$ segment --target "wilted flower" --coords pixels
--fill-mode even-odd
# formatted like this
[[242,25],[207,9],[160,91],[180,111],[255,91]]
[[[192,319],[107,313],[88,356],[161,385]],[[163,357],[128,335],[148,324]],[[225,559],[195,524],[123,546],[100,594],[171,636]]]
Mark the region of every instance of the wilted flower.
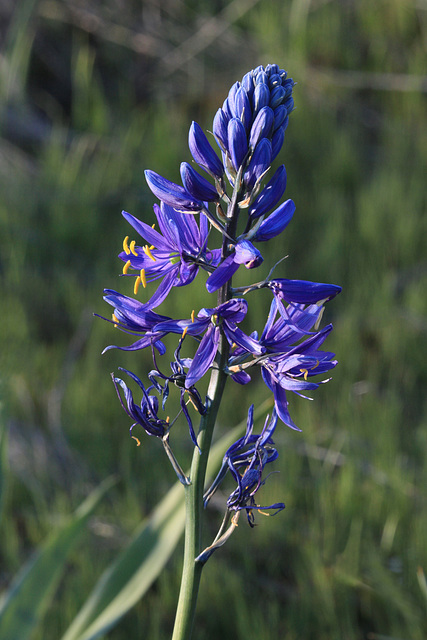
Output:
[[265,466],[277,459],[278,455],[272,437],[277,424],[277,415],[274,410],[270,419],[266,419],[262,432],[258,435],[253,434],[253,417],[254,405],[251,405],[248,414],[246,434],[237,440],[227,451],[224,457],[219,473],[205,494],[204,498],[205,506],[224,478],[229,471],[238,485],[227,500],[228,510],[235,511],[245,510],[250,526],[254,526],[253,510],[275,509],[276,513],[286,506],[282,503],[277,503],[267,506],[261,506],[255,502],[255,494],[265,482],[262,476]]

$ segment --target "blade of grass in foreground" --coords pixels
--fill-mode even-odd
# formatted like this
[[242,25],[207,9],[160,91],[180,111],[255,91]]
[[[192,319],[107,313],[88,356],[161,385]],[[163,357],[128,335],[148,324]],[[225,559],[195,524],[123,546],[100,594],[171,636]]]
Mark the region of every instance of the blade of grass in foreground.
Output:
[[67,525],[53,534],[29,562],[23,567],[2,599],[0,606],[0,640],[27,640],[38,626],[54,594],[66,563],[67,556],[83,531],[88,519],[108,489],[114,484],[115,479],[109,478],[90,494],[77,510]]
[[[184,492],[181,484],[177,482],[159,504],[150,517],[145,520],[137,530],[131,542],[103,574],[83,607],[61,640],[94,640],[112,628],[118,621],[146,592],[158,576],[173,552],[183,532],[185,519]],[[210,454],[207,472],[208,476],[213,476],[220,464],[224,453],[246,428],[246,420],[224,436],[213,446]],[[255,413],[255,418],[259,418],[272,404],[268,399]]]

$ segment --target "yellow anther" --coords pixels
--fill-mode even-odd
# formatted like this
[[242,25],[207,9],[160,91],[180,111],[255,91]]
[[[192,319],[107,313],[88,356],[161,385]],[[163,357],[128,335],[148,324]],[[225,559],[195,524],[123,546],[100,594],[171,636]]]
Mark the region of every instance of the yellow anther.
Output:
[[155,246],[153,245],[150,246],[150,250],[151,252],[154,248],[155,250]]
[[128,272],[128,270],[131,265],[131,261],[129,260],[124,264],[123,269],[123,274],[125,274],[125,276]]
[[170,421],[170,417],[168,415],[166,418],[166,422],[168,425]]
[[195,310],[192,310],[191,314],[190,318],[191,316],[191,320],[192,324],[194,322]]
[[136,296],[141,282],[141,278],[142,277],[138,276],[135,281],[134,288],[134,293]]
[[119,321],[116,315],[113,312],[112,317],[113,321],[115,322],[114,327],[117,327],[119,322]]
[[143,248],[143,250],[149,258],[153,260],[154,261],[156,261],[156,259],[151,252],[151,249],[147,246],[149,245],[145,245]]
[[143,287],[146,288],[146,283],[147,285],[146,278],[145,269],[141,269],[140,272],[140,276]]
[[308,374],[308,370],[306,369],[301,368],[300,371],[305,375],[303,376],[305,381],[307,381]]
[[182,334],[182,339],[186,336],[188,329],[188,327],[186,326],[183,331]]
[[155,223],[152,224],[152,228],[154,231],[155,227]]
[[140,440],[137,437],[133,436],[131,436],[133,440],[134,439],[137,443],[138,448],[139,447],[141,443],[140,444]]
[[128,246],[128,244],[129,236],[126,236],[123,241],[123,248],[126,254],[129,255],[131,251],[130,250]]
[[131,251],[133,255],[138,256],[138,254],[135,250],[135,246],[136,242],[134,241],[133,240],[130,244],[130,253]]

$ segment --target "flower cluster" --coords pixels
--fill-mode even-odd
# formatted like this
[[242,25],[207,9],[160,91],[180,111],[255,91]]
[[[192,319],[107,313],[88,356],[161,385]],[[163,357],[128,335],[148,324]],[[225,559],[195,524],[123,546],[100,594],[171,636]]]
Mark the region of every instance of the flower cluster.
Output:
[[[274,412],[259,435],[253,434],[254,408],[249,409],[246,434],[227,450],[219,473],[205,496],[206,504],[225,477],[231,477],[236,484],[227,501],[227,514],[245,511],[250,525],[254,523],[253,512],[262,509],[282,510],[282,502],[261,508],[254,497],[264,482],[263,473],[266,465],[278,458],[272,436],[279,420],[292,429],[300,430],[290,417],[288,391],[297,394],[313,390],[328,380],[322,377],[337,364],[333,353],[321,349],[333,325],[319,328],[325,304],[341,291],[338,285],[270,277],[245,287],[233,288],[231,279],[242,264],[249,270],[258,268],[264,262],[258,245],[281,234],[293,218],[296,204],[290,199],[283,200],[287,182],[285,166],[280,164],[270,178],[271,165],[282,147],[290,115],[294,108],[293,93],[294,82],[277,64],[255,68],[233,85],[213,121],[213,139],[218,147],[218,154],[200,126],[194,121],[190,127],[188,141],[193,163],[182,162],[180,172],[182,184],[177,184],[150,170],[144,172],[148,186],[159,202],[153,205],[157,224],[150,226],[127,212],[122,214],[141,240],[125,238],[119,258],[123,261],[123,276],[133,279],[135,297],[157,279],[158,283],[147,302],[110,290],[105,290],[104,300],[113,307],[112,322],[117,329],[132,336],[132,344],[107,346],[133,352],[150,346],[155,367],[148,375],[150,384],[147,388],[135,374],[125,371],[142,392],[141,406],[135,404],[131,390],[123,379],[112,377],[125,412],[147,433],[162,440],[180,480],[188,483],[168,445],[170,430],[180,413],[186,418],[192,443],[199,448],[198,437],[187,407],[188,403],[202,416],[211,410],[212,397],[203,401],[196,386],[206,374],[213,371],[239,384],[248,384],[256,368],[274,399]],[[177,320],[153,311],[164,302],[172,288],[189,285],[204,272],[207,292],[216,294],[217,300],[212,307],[189,312],[187,318]],[[260,333],[252,326],[246,333],[241,326],[247,314],[248,302],[244,296],[261,288],[271,291],[271,306]],[[156,350],[161,356],[167,352],[163,339],[171,333],[178,336],[170,375],[163,373],[156,361]],[[174,385],[180,391],[180,412],[172,421],[158,417]],[[184,346],[190,349],[187,357],[180,357]]]

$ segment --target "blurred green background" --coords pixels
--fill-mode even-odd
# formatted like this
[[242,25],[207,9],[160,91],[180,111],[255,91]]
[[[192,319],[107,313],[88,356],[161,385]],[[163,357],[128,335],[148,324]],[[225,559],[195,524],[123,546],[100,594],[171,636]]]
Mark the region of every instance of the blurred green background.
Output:
[[[427,638],[427,499],[426,342],[427,323],[426,186],[427,164],[427,4],[422,0],[307,0],[115,1],[3,0],[0,6],[0,150],[1,424],[8,436],[3,459],[0,561],[0,590],[4,590],[29,556],[101,480],[115,473],[118,481],[91,518],[83,541],[71,555],[58,590],[40,628],[31,636],[36,640],[57,640],[68,627],[101,573],[176,479],[157,441],[144,437],[140,448],[128,435],[129,422],[117,402],[109,373],[124,365],[141,376],[152,367],[150,353],[100,352],[108,344],[129,342],[92,313],[109,316],[110,310],[101,298],[104,286],[132,295],[130,283],[119,279],[121,263],[116,256],[129,229],[120,214],[122,208],[151,223],[153,198],[142,176],[147,167],[178,181],[180,161],[190,159],[186,138],[192,119],[208,130],[232,83],[256,65],[277,62],[296,80],[295,107],[279,159],[288,169],[288,193],[298,208],[286,233],[264,248],[259,280],[282,255],[289,255],[275,275],[342,284],[344,292],[326,308],[325,320],[335,325],[326,347],[336,352],[340,363],[330,383],[316,391],[314,403],[291,397],[291,413],[303,433],[278,428],[275,440],[281,455],[261,497],[266,505],[282,499],[288,508],[274,518],[258,517],[254,531],[242,523],[229,542],[208,563],[202,581],[195,639],[420,640]],[[112,640],[169,638],[178,591],[182,549],[180,545],[162,575],[145,597],[105,637]],[[261,403],[269,394],[262,383],[243,388],[229,384],[220,417],[221,433],[243,420],[249,402]],[[159,310],[181,318],[209,301],[202,282],[175,293]],[[270,297],[252,294],[246,331],[261,327]],[[177,428],[174,440],[185,467],[191,453],[185,425]],[[214,508],[209,514],[206,543],[214,536],[222,514]]]

